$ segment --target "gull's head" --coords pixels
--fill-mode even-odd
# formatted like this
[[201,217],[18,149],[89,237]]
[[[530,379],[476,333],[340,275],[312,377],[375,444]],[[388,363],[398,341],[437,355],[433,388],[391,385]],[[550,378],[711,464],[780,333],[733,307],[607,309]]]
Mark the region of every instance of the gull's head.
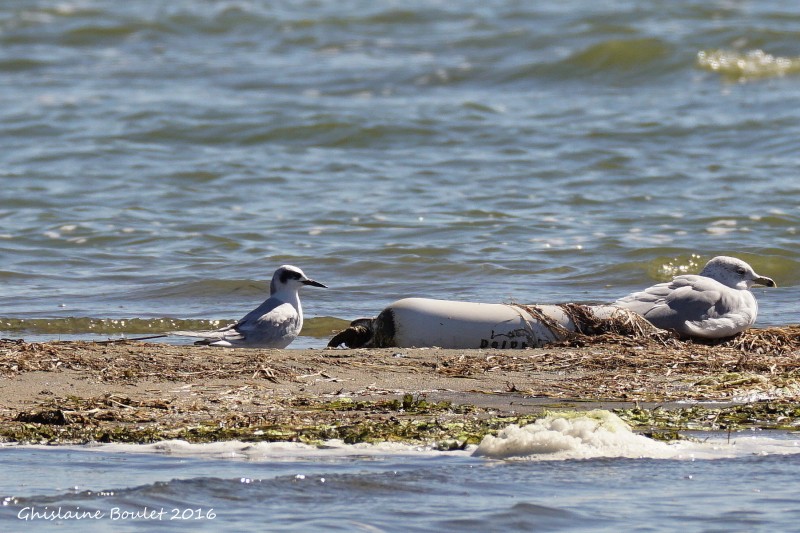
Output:
[[726,256],[719,256],[713,258],[708,262],[700,273],[700,275],[711,278],[729,287],[742,290],[748,289],[755,284],[764,285],[768,287],[776,287],[776,283],[770,278],[758,275],[750,265],[739,259]]
[[307,285],[326,288],[326,286],[307,277],[300,268],[290,265],[283,265],[276,270],[272,278],[270,288],[270,294],[287,291],[297,292],[302,286]]

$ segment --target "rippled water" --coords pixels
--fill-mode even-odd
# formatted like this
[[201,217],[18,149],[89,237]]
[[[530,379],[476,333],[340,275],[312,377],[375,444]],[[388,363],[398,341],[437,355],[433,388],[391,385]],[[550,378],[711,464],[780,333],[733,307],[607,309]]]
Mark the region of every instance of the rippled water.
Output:
[[[663,7],[635,1],[528,4],[517,2],[212,2],[6,1],[0,7],[0,250],[0,309],[9,335],[116,333],[102,328],[103,319],[231,320],[263,301],[271,272],[282,263],[296,263],[332,289],[305,292],[310,331],[323,337],[330,329],[313,318],[371,316],[397,297],[418,296],[484,301],[560,302],[609,300],[685,269],[696,270],[713,254],[736,254],[779,282],[779,290],[759,290],[761,326],[797,322],[798,244],[800,89],[797,64],[800,11],[792,2],[671,2]],[[150,332],[161,324],[156,321],[129,332]]]
[[[11,0],[0,3],[0,324],[3,335],[32,339],[105,336],[197,327],[240,317],[265,298],[272,271],[282,263],[296,264],[331,289],[304,292],[307,329],[294,346],[320,346],[341,321],[373,314],[398,297],[419,296],[492,302],[513,301],[532,303],[610,300],[680,272],[697,270],[714,254],[738,255],[778,282],[779,289],[758,289],[759,325],[798,323],[800,115],[800,10],[796,2],[695,1],[453,2],[199,1]],[[608,482],[591,486],[583,499],[557,480],[605,479],[610,466],[601,461],[530,471],[519,465],[487,468],[475,482],[472,463],[398,474],[396,462],[355,480],[363,506],[396,500],[416,509],[411,519],[448,528],[523,527],[543,521],[553,530],[570,523],[619,528],[614,512],[642,518],[636,508],[607,509]],[[240,476],[219,465],[202,465],[209,482],[171,481],[127,489],[121,500],[139,503],[162,497],[188,504],[227,498]],[[650,511],[661,517],[690,506],[683,516],[699,528],[724,527],[752,519],[731,506],[714,512],[721,499],[699,500],[678,481]],[[614,463],[618,505],[656,489],[645,480],[674,475],[671,462]],[[790,473],[783,460],[752,458],[729,464],[709,463],[704,494],[763,472]],[[447,515],[451,502],[481,502],[487,490],[509,502],[477,517]],[[566,509],[552,506],[544,495],[532,503],[514,503],[509,479],[535,494],[546,491],[579,501]],[[255,487],[245,501],[267,501],[292,483],[293,469]],[[789,504],[779,496],[768,504],[746,507],[779,530],[790,527],[780,519]],[[294,503],[321,499],[333,506],[340,492],[292,491]],[[352,479],[343,474],[327,486],[354,491]],[[297,528],[335,524],[304,517]],[[330,477],[338,469],[311,468]],[[173,462],[144,468],[175,469]],[[418,490],[437,498],[408,496]],[[267,514],[284,512],[268,503]]]
[[[394,445],[346,447],[318,450],[294,444],[244,446],[240,443],[195,446],[162,445],[164,453],[131,453],[122,445],[88,449],[6,448],[0,455],[0,467],[13,477],[0,480],[0,527],[15,530],[55,525],[62,531],[108,530],[123,531],[170,527],[176,530],[237,531],[256,529],[272,531],[507,531],[672,531],[685,528],[700,531],[785,531],[794,529],[797,521],[796,494],[800,462],[795,443],[784,435],[774,438],[734,434],[732,444],[718,438],[717,443],[689,444],[681,456],[673,459],[633,458],[599,458],[584,460],[535,460],[493,461],[472,457],[466,452],[435,452]],[[89,513],[91,518],[78,519],[66,513]],[[695,460],[694,452],[706,457]]]

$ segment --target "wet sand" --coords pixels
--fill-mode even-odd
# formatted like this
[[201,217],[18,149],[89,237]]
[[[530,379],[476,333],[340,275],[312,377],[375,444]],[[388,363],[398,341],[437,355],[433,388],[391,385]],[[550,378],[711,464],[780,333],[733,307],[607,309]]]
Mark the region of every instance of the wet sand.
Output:
[[512,423],[527,423],[548,410],[612,408],[638,431],[656,433],[698,429],[727,429],[743,427],[793,428],[800,417],[800,327],[796,327],[755,330],[720,344],[710,345],[664,337],[637,339],[611,335],[577,338],[559,345],[523,350],[454,350],[415,348],[308,350],[276,350],[230,349],[131,342],[117,343],[0,341],[0,441],[49,443],[122,442],[151,442],[172,437],[199,442],[215,440],[283,440],[315,442],[337,437],[348,442],[398,440],[456,446],[479,441],[482,436]]

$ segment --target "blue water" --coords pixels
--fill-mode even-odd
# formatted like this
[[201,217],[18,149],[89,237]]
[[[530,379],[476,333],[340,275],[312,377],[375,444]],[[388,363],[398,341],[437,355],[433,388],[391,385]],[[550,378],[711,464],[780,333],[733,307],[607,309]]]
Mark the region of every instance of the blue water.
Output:
[[[800,473],[800,455],[756,454],[714,459],[640,459],[610,458],[552,461],[519,460],[497,461],[474,458],[465,453],[399,451],[384,453],[352,450],[346,455],[286,451],[269,457],[175,456],[66,449],[5,448],[0,455],[0,464],[7,475],[0,483],[0,493],[6,500],[0,511],[0,527],[6,530],[57,528],[62,531],[108,530],[133,531],[157,528],[238,531],[256,528],[269,531],[532,531],[670,531],[687,528],[692,531],[792,531],[800,515],[796,505],[797,480]],[[70,513],[90,513],[92,518],[75,519]]]
[[[512,1],[443,3],[299,2],[284,4],[254,0],[221,3],[85,0],[61,2],[7,1],[0,6],[0,282],[0,308],[8,337],[151,332],[159,323],[137,328],[91,328],[64,319],[236,320],[264,299],[273,270],[282,263],[296,264],[331,289],[305,292],[308,332],[322,346],[332,328],[314,329],[316,317],[371,317],[396,298],[415,296],[495,302],[609,301],[680,272],[696,272],[714,254],[738,255],[778,282],[778,290],[759,290],[762,326],[797,322],[800,183],[796,177],[800,131],[797,7],[794,3],[670,2],[669,7],[634,1],[529,5]],[[773,62],[749,58],[759,50]],[[716,63],[702,62],[699,54],[714,55]]]
[[[273,269],[288,262],[331,288],[303,293],[308,327],[292,347],[323,346],[338,320],[374,315],[395,299],[412,296],[492,302],[608,301],[678,273],[697,271],[714,254],[737,255],[780,286],[754,291],[760,303],[758,327],[798,323],[799,318],[800,136],[800,8],[796,2],[696,1],[459,2],[261,1],[7,0],[0,10],[0,335],[35,340],[133,335],[239,318],[265,298]],[[786,530],[796,527],[797,457],[746,457],[714,461],[597,460],[551,463],[501,463],[451,456],[332,459],[269,464],[58,450],[1,449],[2,491],[32,505],[216,508],[218,519],[192,522],[204,529],[429,529]],[[148,524],[99,522],[92,529],[144,529]],[[3,508],[4,528],[26,528]],[[85,523],[64,522],[62,530],[85,529]]]

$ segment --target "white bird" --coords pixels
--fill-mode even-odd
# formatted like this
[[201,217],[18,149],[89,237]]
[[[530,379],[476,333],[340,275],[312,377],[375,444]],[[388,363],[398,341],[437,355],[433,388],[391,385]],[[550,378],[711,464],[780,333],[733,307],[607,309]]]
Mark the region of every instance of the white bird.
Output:
[[775,282],[770,278],[758,275],[750,265],[740,259],[719,255],[710,260],[698,275],[678,275],[670,282],[657,284],[642,291],[633,293],[616,301],[615,305],[628,309],[642,316],[658,328],[677,332],[680,336],[715,339],[732,336],[748,329],[755,323],[758,310],[757,300],[749,290],[755,283],[775,288]]
[[303,315],[298,290],[307,285],[326,288],[323,284],[308,278],[301,269],[290,265],[283,265],[276,270],[272,278],[270,288],[270,297],[264,302],[237,322],[218,330],[197,332],[181,331],[171,332],[172,335],[195,337],[202,337],[194,344],[227,347],[273,348],[286,348],[299,334],[303,325]]

